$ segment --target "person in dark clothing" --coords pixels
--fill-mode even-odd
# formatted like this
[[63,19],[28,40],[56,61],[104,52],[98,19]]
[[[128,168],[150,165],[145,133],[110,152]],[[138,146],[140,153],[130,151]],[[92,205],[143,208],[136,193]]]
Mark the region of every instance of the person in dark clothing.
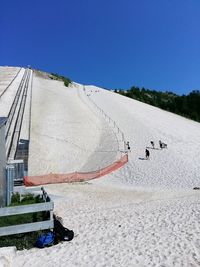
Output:
[[161,150],[163,148],[161,140],[159,140],[159,145]]
[[127,146],[127,150],[130,151],[130,147],[129,142],[128,140],[126,144]]
[[146,149],[145,152],[146,159],[149,159],[150,153],[148,149]]
[[152,141],[150,141],[151,144],[153,149],[154,149],[154,142]]

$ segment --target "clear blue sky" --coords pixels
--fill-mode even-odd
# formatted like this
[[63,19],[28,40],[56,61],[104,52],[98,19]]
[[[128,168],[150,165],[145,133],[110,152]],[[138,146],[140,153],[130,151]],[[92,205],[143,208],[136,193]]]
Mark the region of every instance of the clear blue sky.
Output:
[[85,84],[93,84],[112,89],[117,88],[129,89],[132,85],[158,90],[170,90],[180,94],[185,94],[194,89],[200,89],[200,0],[59,0],[55,1],[51,0],[3,0],[0,6],[0,65],[19,66],[31,65],[32,67],[68,76],[73,80]]

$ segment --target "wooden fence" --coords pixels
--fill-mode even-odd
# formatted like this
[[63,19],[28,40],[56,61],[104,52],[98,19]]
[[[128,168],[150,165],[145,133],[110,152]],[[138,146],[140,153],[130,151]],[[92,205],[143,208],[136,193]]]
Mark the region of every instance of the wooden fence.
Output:
[[53,214],[54,203],[51,200],[43,188],[41,188],[43,195],[42,195],[45,202],[43,203],[31,204],[27,205],[15,206],[10,207],[0,208],[0,217],[23,214],[38,212],[43,211],[48,211],[50,212],[50,216],[49,220],[31,223],[14,225],[10,226],[2,227],[0,227],[0,236],[4,236],[22,233],[32,232],[35,231],[47,229],[50,229],[54,227]]

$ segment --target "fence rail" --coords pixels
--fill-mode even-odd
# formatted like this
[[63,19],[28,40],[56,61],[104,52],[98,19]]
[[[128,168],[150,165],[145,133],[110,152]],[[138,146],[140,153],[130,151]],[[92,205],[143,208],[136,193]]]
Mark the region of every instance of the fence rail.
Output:
[[84,85],[83,87],[83,91],[85,96],[96,109],[104,118],[108,123],[111,127],[113,130],[114,134],[115,134],[118,141],[119,147],[119,151],[122,152],[126,153],[128,152],[126,143],[127,143],[125,139],[123,131],[119,128],[116,122],[109,116],[104,111],[104,110],[99,107],[90,96],[91,95],[87,93],[87,90]]
[[25,205],[16,206],[1,208],[0,211],[0,217],[14,215],[30,213],[35,212],[43,211],[48,210],[52,210],[53,208],[53,202],[47,202],[45,203],[41,203]]
[[2,227],[0,227],[0,236],[4,236],[16,234],[23,233],[31,232],[40,230],[49,229],[53,228],[54,224],[53,217],[53,213],[54,203],[52,202],[47,194],[43,188],[41,188],[42,192],[42,196],[45,202],[49,200],[49,202],[33,204],[25,205],[0,208],[0,217],[1,217],[24,214],[44,211],[48,211],[50,212],[50,216],[49,220],[31,223],[14,225],[10,226]]
[[47,221],[37,222],[33,223],[17,225],[5,227],[1,227],[0,230],[0,236],[6,236],[16,234],[31,232],[36,231],[53,228],[53,220],[49,220]]

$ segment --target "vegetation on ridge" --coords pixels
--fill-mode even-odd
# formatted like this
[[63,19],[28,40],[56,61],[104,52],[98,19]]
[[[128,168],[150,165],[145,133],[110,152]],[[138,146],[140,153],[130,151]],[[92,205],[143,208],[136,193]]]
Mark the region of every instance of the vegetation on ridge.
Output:
[[63,81],[65,86],[68,87],[71,82],[72,81],[68,78],[64,76],[60,75],[56,73],[51,73],[51,74],[50,78],[56,80],[62,80]]
[[130,90],[115,90],[115,92],[120,94],[140,101],[157,107],[177,114],[191,119],[200,122],[200,91],[198,90],[194,90],[187,95],[178,96],[172,92],[167,91],[163,92],[141,88],[133,86]]

